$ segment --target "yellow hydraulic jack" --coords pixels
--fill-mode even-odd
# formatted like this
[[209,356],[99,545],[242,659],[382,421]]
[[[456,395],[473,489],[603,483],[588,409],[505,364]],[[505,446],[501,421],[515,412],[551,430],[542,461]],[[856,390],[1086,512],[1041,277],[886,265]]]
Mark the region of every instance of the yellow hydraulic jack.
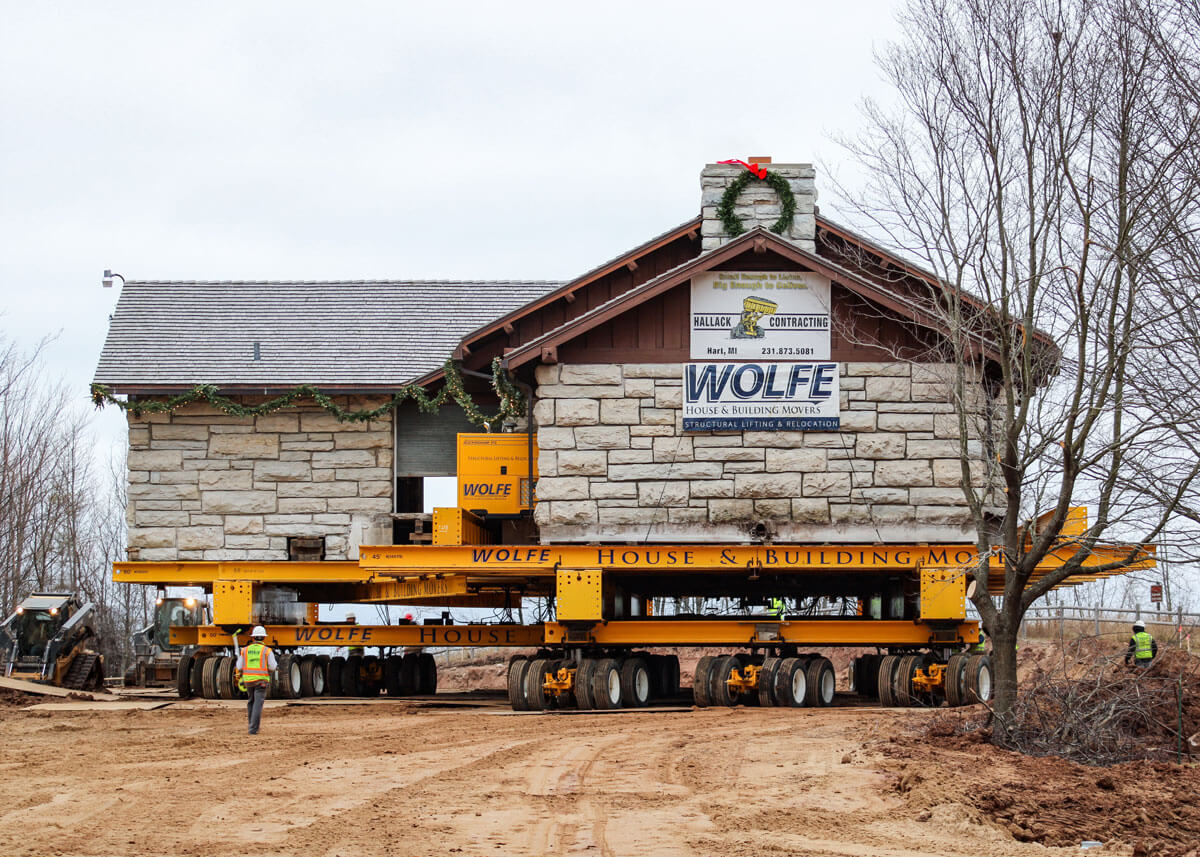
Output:
[[568,699],[574,694],[577,669],[573,667],[561,667],[555,672],[547,672],[542,688],[546,694],[551,695],[559,699]]
[[936,691],[942,691],[944,687],[946,664],[933,663],[923,669],[917,668],[912,680],[913,690],[921,693],[932,694]]

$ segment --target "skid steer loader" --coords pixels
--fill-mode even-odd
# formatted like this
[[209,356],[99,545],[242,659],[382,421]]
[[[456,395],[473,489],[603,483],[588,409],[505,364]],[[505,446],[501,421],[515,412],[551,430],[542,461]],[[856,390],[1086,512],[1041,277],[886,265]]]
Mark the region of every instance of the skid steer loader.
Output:
[[96,638],[88,620],[93,610],[93,604],[81,602],[74,594],[52,593],[34,593],[19,604],[13,613],[0,626],[0,665],[5,676],[77,690],[102,690],[104,678],[103,657],[90,646]]

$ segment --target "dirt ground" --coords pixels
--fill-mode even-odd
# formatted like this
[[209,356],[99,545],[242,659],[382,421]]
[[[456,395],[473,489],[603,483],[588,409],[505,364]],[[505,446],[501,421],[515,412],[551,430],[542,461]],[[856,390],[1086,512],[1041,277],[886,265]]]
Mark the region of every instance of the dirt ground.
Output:
[[[839,696],[837,707],[817,710],[667,708],[634,713],[512,713],[501,695],[451,690],[430,701],[300,705],[270,701],[259,736],[247,737],[242,703],[197,700],[151,711],[23,711],[34,698],[0,697],[0,854],[17,855],[359,855],[715,855],[1025,857],[1079,852],[1084,839],[1107,843],[1088,853],[1200,857],[1200,773],[1195,766],[1146,761],[1098,769],[1000,750],[963,728],[961,712],[869,708],[852,696]],[[480,663],[445,671],[448,688],[503,674],[503,665]]]

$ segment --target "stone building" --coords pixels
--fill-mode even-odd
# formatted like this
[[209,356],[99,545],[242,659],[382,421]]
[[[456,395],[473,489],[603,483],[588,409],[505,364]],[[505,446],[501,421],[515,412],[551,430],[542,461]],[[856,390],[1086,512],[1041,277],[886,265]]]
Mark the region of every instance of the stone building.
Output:
[[[784,213],[785,197],[763,181],[750,181],[731,210],[745,231],[733,237],[718,205],[744,167],[710,164],[701,175],[701,214],[569,282],[381,283],[125,283],[94,380],[132,397],[160,397],[207,383],[249,405],[309,383],[352,410],[374,406],[409,382],[438,390],[448,357],[465,369],[486,409],[487,383],[470,372],[487,374],[494,358],[532,392],[538,459],[536,510],[524,537],[549,542],[864,542],[971,541],[974,524],[961,487],[965,452],[973,485],[986,488],[988,358],[981,348],[976,380],[958,389],[974,412],[964,436],[953,400],[953,366],[943,362],[947,333],[929,310],[927,277],[819,213],[811,165],[770,165],[790,191],[795,210],[781,235],[770,230]],[[421,479],[454,473],[455,433],[474,430],[453,404],[428,417],[407,403],[368,422],[341,422],[309,399],[251,419],[197,403],[169,414],[130,417],[130,556],[142,559],[284,559],[315,539],[325,558],[353,558],[362,542],[407,538],[406,522],[421,510]]]

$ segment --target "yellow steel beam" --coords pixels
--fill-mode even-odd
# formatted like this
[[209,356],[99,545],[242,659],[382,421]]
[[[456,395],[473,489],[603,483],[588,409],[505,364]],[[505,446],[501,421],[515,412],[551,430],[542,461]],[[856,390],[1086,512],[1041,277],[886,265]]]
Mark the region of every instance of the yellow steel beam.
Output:
[[176,585],[209,586],[217,580],[246,580],[269,583],[354,583],[370,581],[373,575],[356,561],[319,561],[303,562],[281,561],[189,561],[185,562],[114,562],[113,581],[154,585]]
[[546,623],[545,638],[547,644],[588,642],[599,645],[628,646],[792,644],[805,646],[846,645],[877,646],[920,646],[949,644],[953,642],[972,643],[978,639],[978,623],[966,621],[956,623],[936,632],[932,626],[908,620],[820,619],[778,621],[746,619],[663,620],[624,620],[601,623],[591,627],[582,639],[578,632],[572,634],[566,624]]
[[[284,647],[317,647],[364,646],[405,647],[440,646],[530,647],[543,645],[543,625],[460,625],[454,626],[406,625],[391,626],[327,625],[306,626],[266,625],[269,645]],[[233,636],[219,626],[174,626],[169,630],[172,644],[216,646],[232,645]],[[248,629],[237,636],[242,646],[249,642]]]
[[[567,545],[451,546],[362,546],[359,564],[377,574],[425,572],[469,572],[473,575],[508,574],[550,575],[558,568],[598,568],[606,571],[653,572],[739,571],[752,567],[771,572],[900,571],[931,567],[973,569],[978,561],[973,544],[914,545],[699,545],[621,546]],[[1085,569],[1125,558],[1131,548],[1123,546],[1099,546],[1084,562]],[[1044,572],[1058,568],[1076,552],[1069,545],[1052,552],[1038,568]],[[1154,565],[1153,549],[1143,549],[1131,567],[1144,568]],[[1002,569],[1002,559],[994,556],[990,562],[992,569]]]

